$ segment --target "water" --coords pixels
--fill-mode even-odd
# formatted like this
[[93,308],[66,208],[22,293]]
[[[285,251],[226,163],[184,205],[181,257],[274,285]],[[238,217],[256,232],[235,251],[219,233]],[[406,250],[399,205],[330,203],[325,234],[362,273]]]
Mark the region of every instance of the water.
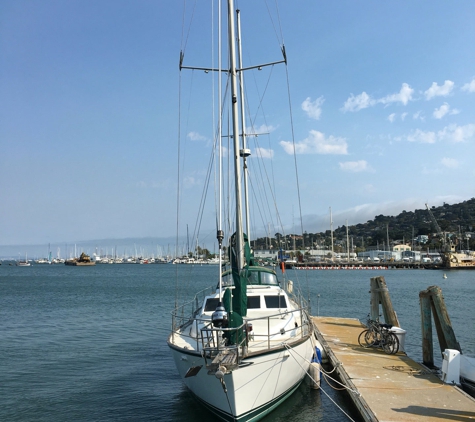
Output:
[[[3,264],[0,269],[0,420],[5,421],[182,421],[192,422],[215,421],[214,417],[201,407],[186,390],[178,376],[166,343],[170,321],[170,314],[175,298],[175,272],[180,271],[180,280],[184,279],[184,273],[193,272],[195,279],[189,288],[190,294],[214,283],[217,267],[201,267],[162,265],[100,265],[93,267],[78,267],[38,265],[30,267],[16,267]],[[384,275],[402,327],[407,330],[406,351],[416,361],[422,360],[418,292],[435,284],[442,288],[454,330],[465,354],[475,357],[475,315],[473,304],[475,289],[475,271],[451,271],[444,280],[440,271],[409,270],[375,271],[289,271],[291,279],[311,295],[313,314],[360,318],[364,319],[369,311],[369,277]],[[345,421],[345,417],[325,394],[302,385],[296,393],[265,420],[270,421]],[[346,396],[322,382],[322,389],[357,421],[358,417]]]

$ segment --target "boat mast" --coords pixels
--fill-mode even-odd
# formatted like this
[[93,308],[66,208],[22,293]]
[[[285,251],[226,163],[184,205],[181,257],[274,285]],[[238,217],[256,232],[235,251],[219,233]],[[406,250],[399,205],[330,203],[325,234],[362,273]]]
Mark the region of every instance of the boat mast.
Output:
[[332,210],[330,206],[330,221],[331,241],[332,261],[334,260],[334,253],[333,236],[333,227]]
[[242,224],[242,209],[241,188],[240,184],[241,178],[240,159],[239,136],[238,108],[237,99],[237,76],[236,63],[235,28],[234,18],[233,14],[234,8],[234,0],[228,0],[228,30],[229,52],[229,58],[231,82],[232,106],[232,127],[234,161],[235,183],[236,219],[236,255],[238,268],[242,269],[244,260],[243,257],[243,245],[244,247]]
[[[250,231],[250,215],[249,208],[248,185],[247,157],[251,155],[250,149],[247,148],[246,135],[245,114],[244,91],[244,86],[243,73],[241,70],[239,73],[240,94],[241,116],[242,144],[242,148],[240,151],[240,155],[243,160],[243,171],[244,193],[246,224],[246,233],[250,243],[251,238]],[[236,10],[237,24],[238,50],[239,69],[243,69],[242,56],[241,31],[240,9]]]

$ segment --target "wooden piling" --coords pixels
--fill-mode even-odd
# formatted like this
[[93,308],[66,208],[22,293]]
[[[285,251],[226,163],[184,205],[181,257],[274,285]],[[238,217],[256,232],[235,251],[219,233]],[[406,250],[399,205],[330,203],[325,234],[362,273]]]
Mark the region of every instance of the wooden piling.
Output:
[[419,293],[421,312],[422,345],[423,359],[423,364],[430,368],[434,368],[434,360],[433,349],[432,332],[431,309],[431,305],[430,296],[427,290]]
[[375,320],[374,316],[379,316],[379,303],[381,303],[384,319],[386,323],[395,326],[400,327],[396,312],[394,310],[387,285],[383,276],[379,276],[377,277],[371,278],[371,318]]
[[450,320],[442,293],[442,290],[437,286],[432,286],[419,293],[421,310],[421,320],[423,347],[423,363],[430,367],[434,366],[432,335],[431,313],[432,313],[440,347],[441,353],[446,349],[455,349],[462,353],[460,345],[457,341]]

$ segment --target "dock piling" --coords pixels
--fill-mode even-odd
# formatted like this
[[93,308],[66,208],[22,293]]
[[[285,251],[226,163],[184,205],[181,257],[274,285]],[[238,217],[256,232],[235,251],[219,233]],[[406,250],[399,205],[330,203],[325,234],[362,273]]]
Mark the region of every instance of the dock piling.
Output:
[[383,276],[378,276],[370,279],[371,291],[371,319],[377,320],[379,316],[379,304],[381,303],[384,319],[386,323],[395,326],[400,327],[397,315],[393,307],[389,292],[387,285]]
[[423,363],[430,367],[434,367],[432,336],[431,313],[433,317],[439,342],[441,353],[446,349],[452,349],[457,350],[461,353],[461,348],[456,339],[450,320],[442,293],[442,290],[437,286],[431,286],[419,293],[421,312],[421,320],[423,347]]

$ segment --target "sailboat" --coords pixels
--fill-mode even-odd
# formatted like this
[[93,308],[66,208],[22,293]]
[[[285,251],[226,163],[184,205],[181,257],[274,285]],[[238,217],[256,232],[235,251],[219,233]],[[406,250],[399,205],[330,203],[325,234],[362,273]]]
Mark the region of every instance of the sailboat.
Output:
[[30,262],[28,260],[27,255],[26,253],[25,260],[23,261],[19,260],[18,262],[17,260],[16,266],[31,266]]
[[[246,169],[245,160],[248,154],[245,145],[240,145],[240,136],[238,106],[236,51],[235,12],[239,29],[239,11],[234,11],[233,0],[227,0],[228,24],[229,66],[227,73],[230,78],[232,106],[232,135],[234,147],[234,180],[235,232],[227,236],[218,224],[217,234],[220,264],[215,284],[207,291],[198,293],[190,302],[177,307],[172,313],[172,329],[167,341],[180,376],[185,384],[204,406],[221,419],[227,421],[257,421],[273,410],[293,393],[301,384],[309,370],[312,358],[319,354],[316,347],[320,348],[314,335],[314,329],[306,301],[289,280],[279,281],[275,269],[259,266],[255,261],[242,223],[241,184],[241,168]],[[230,268],[223,266],[223,239],[228,241],[228,260]],[[180,53],[180,70],[186,68],[182,63],[184,56]]]

